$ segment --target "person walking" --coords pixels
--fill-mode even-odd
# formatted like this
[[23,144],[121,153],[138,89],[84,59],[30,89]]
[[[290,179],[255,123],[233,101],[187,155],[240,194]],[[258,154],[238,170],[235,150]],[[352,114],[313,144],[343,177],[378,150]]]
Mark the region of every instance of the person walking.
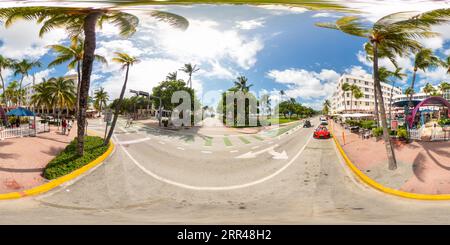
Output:
[[65,135],[66,134],[67,122],[63,117],[62,124],[62,134]]

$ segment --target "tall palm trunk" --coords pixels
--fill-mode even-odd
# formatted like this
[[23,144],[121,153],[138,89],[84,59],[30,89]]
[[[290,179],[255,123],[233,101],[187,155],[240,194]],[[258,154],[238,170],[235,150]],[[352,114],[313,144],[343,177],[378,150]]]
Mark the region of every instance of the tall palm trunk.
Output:
[[378,70],[375,71],[375,67],[373,70],[374,86],[374,109],[376,124],[378,128],[380,125],[379,110],[378,101],[379,103],[378,97],[378,93],[376,88],[375,77],[375,73],[378,73]]
[[392,107],[393,101],[392,103],[393,98],[393,94],[395,83],[395,81],[393,82],[392,83],[390,98],[389,111],[389,116],[391,122],[392,120]]
[[346,102],[345,96],[346,98],[346,92],[345,90],[343,94],[344,102],[344,113],[348,112],[347,111]]
[[121,106],[126,89],[128,78],[129,69],[130,65],[127,65],[126,70],[125,79],[118,102],[115,107],[114,117],[112,122],[111,127],[108,133],[107,137],[104,142],[104,145],[106,145],[110,142],[119,114]]
[[2,73],[3,72],[1,68],[0,69],[0,77],[2,84],[2,90],[3,98],[2,96],[3,102],[7,107],[7,93],[5,93],[6,87],[5,89],[5,84],[4,79]]
[[92,12],[85,17],[83,27],[85,36],[84,51],[82,65],[82,75],[80,83],[79,104],[77,118],[77,154],[81,157],[84,153],[84,139],[86,127],[86,111],[88,103],[88,96],[90,84],[91,75],[92,71],[94,58],[94,54],[96,47],[96,24],[100,14],[99,12]]
[[381,122],[383,129],[383,136],[387,154],[388,160],[388,167],[390,170],[394,170],[397,168],[397,164],[394,150],[389,136],[388,127],[387,123],[383,97],[381,86],[378,75],[378,62],[377,43],[373,41],[373,48],[374,56],[373,60],[374,74],[374,82],[377,93],[378,100],[380,104],[380,112]]
[[351,112],[350,113],[354,112],[353,111],[353,92],[351,92],[351,94],[350,101],[351,99],[350,103],[351,101],[350,106],[350,110]]
[[75,114],[77,118],[78,116],[79,106],[79,102],[81,83],[81,63],[78,59],[77,64],[77,88],[76,101],[76,105]]
[[18,101],[18,105],[20,108],[22,101],[22,84],[24,79],[24,75],[22,75],[19,85],[19,91],[18,95],[19,94]]
[[414,93],[414,89],[416,77],[417,67],[414,67],[413,77],[412,80],[411,85],[410,89],[411,87],[411,92],[409,96],[408,103],[408,107],[412,107],[413,106],[412,99]]

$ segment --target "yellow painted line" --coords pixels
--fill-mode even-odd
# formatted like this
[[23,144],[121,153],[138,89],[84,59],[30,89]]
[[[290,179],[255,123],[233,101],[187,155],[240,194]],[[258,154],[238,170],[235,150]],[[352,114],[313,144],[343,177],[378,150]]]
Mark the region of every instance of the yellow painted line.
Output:
[[74,179],[96,166],[100,164],[107,158],[108,158],[113,151],[115,146],[111,140],[109,147],[106,152],[96,159],[80,168],[68,174],[41,185],[24,191],[0,194],[0,200],[14,199],[41,194],[49,191],[61,185],[62,184]]
[[333,139],[340,153],[348,167],[353,171],[353,173],[359,177],[359,179],[368,185],[382,192],[400,197],[412,199],[423,200],[450,200],[450,194],[438,194],[434,195],[428,194],[422,194],[406,192],[390,188],[382,185],[369,177],[357,168],[351,161],[346,154],[338,141],[336,137],[333,132]]

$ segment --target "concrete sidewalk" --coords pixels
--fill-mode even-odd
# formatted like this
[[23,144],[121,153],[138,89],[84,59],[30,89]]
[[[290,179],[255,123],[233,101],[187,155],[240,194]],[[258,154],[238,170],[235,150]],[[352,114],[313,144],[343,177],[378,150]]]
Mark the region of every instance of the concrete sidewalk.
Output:
[[[398,164],[398,169],[393,171],[388,170],[387,156],[383,140],[376,141],[374,137],[367,139],[363,139],[357,135],[346,130],[336,123],[332,123],[334,133],[346,153],[352,162],[362,171],[370,177],[380,183],[386,186],[408,192],[426,194],[450,194],[450,142],[413,142],[408,144],[402,143],[395,144],[395,152]],[[345,135],[345,145],[343,141],[342,131]]]
[[42,176],[43,170],[47,164],[73,140],[76,135],[76,123],[72,128],[70,135],[62,135],[57,129],[57,127],[51,126],[51,131],[47,133],[43,133],[39,134],[35,137],[28,137],[7,139],[0,142],[0,193],[6,193],[20,191],[40,185],[46,181]]

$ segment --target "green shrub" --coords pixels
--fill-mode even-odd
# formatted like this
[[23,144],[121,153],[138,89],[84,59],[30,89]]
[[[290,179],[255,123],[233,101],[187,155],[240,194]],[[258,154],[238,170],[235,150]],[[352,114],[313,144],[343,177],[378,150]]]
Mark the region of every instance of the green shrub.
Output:
[[373,126],[377,123],[373,120],[362,120],[360,123],[362,128],[369,129],[373,128]]
[[359,126],[359,127],[361,126],[361,122],[357,120],[354,120],[348,119],[344,122],[348,125],[351,126]]
[[397,137],[401,139],[407,139],[408,137],[408,133],[406,129],[398,129],[397,132]]
[[381,127],[376,127],[378,128],[374,128],[373,127],[372,132],[375,137],[378,137],[383,135],[383,128]]
[[442,126],[446,125],[450,125],[450,118],[441,118],[438,122],[439,125]]
[[63,176],[72,172],[75,170],[80,168],[96,159],[106,152],[109,146],[103,146],[103,140],[101,137],[93,136],[85,136],[85,151],[84,156],[81,157],[77,155],[76,148],[77,150],[77,142],[76,138],[60,153],[52,160],[49,163],[46,167],[44,171],[44,177],[48,179],[54,179]]

